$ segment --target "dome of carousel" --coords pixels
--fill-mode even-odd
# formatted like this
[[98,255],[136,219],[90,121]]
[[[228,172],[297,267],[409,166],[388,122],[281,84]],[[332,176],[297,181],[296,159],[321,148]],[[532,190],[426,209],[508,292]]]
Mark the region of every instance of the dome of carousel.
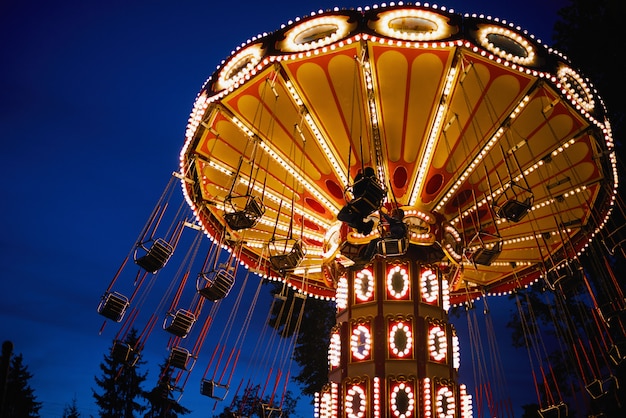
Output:
[[[503,21],[455,14],[446,10],[419,6],[396,6],[322,12],[300,19],[276,32],[253,39],[233,53],[208,80],[199,93],[189,121],[181,161],[185,191],[203,227],[215,238],[225,232],[232,246],[240,246],[241,257],[247,265],[313,295],[333,298],[340,270],[356,263],[354,249],[381,236],[378,208],[402,207],[408,229],[406,250],[415,257],[439,265],[446,273],[453,305],[485,293],[503,293],[527,285],[564,268],[570,268],[592,239],[600,234],[612,209],[618,182],[611,129],[600,96],[564,57],[547,47],[526,32]],[[338,220],[338,213],[350,202],[363,220],[375,222],[369,235]],[[357,176],[366,167],[374,168],[377,191],[362,199],[354,194]],[[297,240],[302,252],[284,267],[271,265],[271,257],[283,252]]]

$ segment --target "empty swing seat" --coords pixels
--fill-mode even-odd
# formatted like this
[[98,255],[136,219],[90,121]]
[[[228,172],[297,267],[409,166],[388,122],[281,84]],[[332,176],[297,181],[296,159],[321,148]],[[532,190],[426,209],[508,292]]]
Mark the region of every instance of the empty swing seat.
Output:
[[368,245],[366,244],[356,244],[345,241],[341,244],[339,251],[342,255],[348,259],[354,264],[345,266],[353,269],[357,269],[362,268],[370,262],[371,258],[364,257],[364,254]]
[[217,400],[223,400],[228,393],[229,385],[220,384],[212,380],[208,379],[203,379],[201,382],[201,394]]
[[585,388],[590,395],[593,399],[597,399],[601,397],[607,393],[603,387],[603,383],[600,379],[595,379],[590,383],[585,386]]
[[119,322],[121,321],[129,304],[129,301],[127,297],[117,292],[106,292],[103,296],[97,309],[98,313],[109,319]]
[[209,274],[205,273],[201,273],[198,277],[197,288],[199,294],[209,300],[214,301],[225,298],[229,293],[234,284],[235,279],[233,274],[223,269],[221,269],[215,273],[212,279],[209,278]]
[[262,407],[262,411],[263,415],[261,415],[265,418],[268,418],[281,417],[283,412],[281,408],[267,404],[262,403],[261,405]]
[[240,230],[253,227],[263,215],[265,211],[265,209],[259,198],[255,196],[249,196],[245,206],[243,210],[237,210],[233,212],[224,213],[224,217],[229,227],[234,230]]
[[564,418],[568,416],[568,412],[567,405],[563,403],[558,403],[560,404],[550,406],[544,409],[541,409],[537,411],[541,418]]
[[518,222],[530,212],[532,205],[533,200],[530,196],[523,201],[521,201],[514,199],[510,199],[506,201],[498,211],[497,213],[500,218],[503,218],[513,222]]
[[130,366],[134,366],[139,358],[138,353],[136,353],[132,347],[126,343],[121,341],[115,341],[113,345],[111,353],[111,357],[117,362]]
[[611,359],[615,365],[619,365],[626,357],[626,341],[620,341],[613,344],[609,350],[609,355]]
[[288,253],[270,256],[270,263],[274,269],[282,272],[295,269],[299,264],[304,257],[305,254],[300,241],[296,241],[293,245],[291,249]]
[[187,349],[180,347],[172,347],[168,361],[168,364],[172,367],[184,370],[188,369],[187,368],[188,362],[190,355],[189,351]]
[[153,243],[151,247],[147,248],[142,244],[137,248],[141,248],[147,252],[142,257],[135,257],[135,263],[150,273],[154,273],[165,266],[165,265],[173,253],[173,248],[169,243],[159,237]]
[[405,238],[384,238],[377,242],[377,253],[384,256],[400,256],[405,254],[408,248],[409,243],[408,238],[404,237]]
[[484,246],[478,249],[472,254],[471,258],[474,264],[489,266],[494,261],[495,261],[500,254],[502,250],[502,241],[499,241],[490,248],[484,247]]
[[165,323],[164,329],[174,335],[183,338],[187,336],[190,330],[196,319],[194,314],[186,310],[180,309],[172,316],[171,322],[167,325],[168,318],[166,318]]

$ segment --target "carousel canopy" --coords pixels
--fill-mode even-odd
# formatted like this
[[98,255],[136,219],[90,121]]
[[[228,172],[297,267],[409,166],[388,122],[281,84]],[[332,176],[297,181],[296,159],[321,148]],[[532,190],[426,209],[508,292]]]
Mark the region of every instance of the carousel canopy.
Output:
[[411,246],[450,275],[452,299],[478,292],[505,292],[530,283],[575,261],[592,239],[597,238],[611,211],[618,181],[611,131],[601,100],[588,81],[562,56],[523,30],[502,20],[460,14],[441,8],[413,5],[323,11],[288,23],[279,30],[253,38],[227,58],[210,77],[197,96],[186,131],[186,141],[180,156],[183,190],[202,227],[216,240],[221,240],[245,264],[265,277],[282,280],[314,296],[335,297],[335,271],[350,265],[339,249],[342,240],[368,240],[352,230],[347,234],[336,216],[346,203],[359,170],[373,166],[385,192],[384,207],[403,207],[410,232]]

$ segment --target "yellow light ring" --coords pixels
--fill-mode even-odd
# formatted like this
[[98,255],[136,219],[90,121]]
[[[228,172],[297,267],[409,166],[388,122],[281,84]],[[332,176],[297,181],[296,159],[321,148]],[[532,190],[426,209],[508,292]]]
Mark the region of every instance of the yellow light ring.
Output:
[[438,325],[432,325],[428,332],[428,347],[430,359],[438,362],[442,362],[446,360],[447,354],[447,342],[446,331],[442,326]]
[[454,393],[450,387],[446,386],[442,386],[437,390],[435,402],[437,411],[437,418],[452,418],[455,416],[456,406],[455,400]]
[[327,287],[336,289],[337,287],[338,276],[340,275],[340,267],[337,259],[333,258],[333,259],[323,262],[321,267],[322,271],[322,277],[324,282]]
[[515,32],[507,28],[496,25],[481,25],[476,34],[477,39],[480,45],[497,56],[508,61],[521,65],[530,66],[536,64],[536,51],[533,45],[527,39]]
[[[412,386],[404,382],[400,382],[391,388],[391,397],[390,395],[392,413],[394,417],[403,418],[407,418],[413,416],[415,405],[415,397]],[[405,398],[403,402],[398,402],[399,397]]]
[[[354,384],[347,388],[345,400],[346,414],[348,418],[361,418],[365,417],[366,412],[367,400],[366,395],[367,397],[366,389],[362,385]],[[358,405],[356,400],[358,399]]]
[[372,239],[381,237],[377,231],[372,233],[368,235],[364,235],[354,231],[351,231],[347,233],[346,239],[349,243],[357,245],[361,245],[368,244]]
[[335,259],[335,257],[339,249],[341,242],[341,232],[342,222],[336,222],[325,232],[324,239],[322,249],[322,257],[325,264]]
[[[413,349],[413,337],[410,322],[397,321],[392,325],[389,331],[389,348],[393,355],[400,358],[408,357]],[[405,347],[399,347],[395,345],[396,336],[400,334],[404,335],[405,343]]]
[[359,360],[364,360],[369,358],[372,349],[371,332],[368,326],[361,324],[353,328],[350,343],[351,352],[354,359]]
[[254,72],[255,67],[260,63],[266,51],[260,43],[250,45],[236,53],[224,66],[219,73],[216,85],[218,90],[223,90],[231,88],[243,82],[250,74]]
[[371,271],[367,269],[364,269],[356,273],[354,281],[355,294],[359,302],[365,302],[373,300],[374,292],[374,277]]
[[330,369],[334,369],[340,366],[340,362],[341,342],[341,338],[339,332],[334,332],[331,336],[330,340],[329,355],[328,353]]
[[561,66],[557,73],[560,82],[563,86],[565,93],[570,95],[573,101],[587,112],[591,112],[595,107],[595,102],[591,90],[583,78],[575,71],[571,68],[566,66]]
[[[395,299],[400,299],[405,298],[409,291],[409,286],[410,280],[409,275],[406,269],[399,266],[395,266],[388,270],[386,282],[388,293]],[[401,278],[402,289],[396,290],[394,286],[396,275],[399,275]]]
[[453,264],[458,265],[460,264],[462,260],[461,237],[458,231],[448,222],[443,222],[441,231],[442,233],[441,243],[441,247],[444,252],[446,256]]
[[440,292],[437,274],[430,268],[426,268],[420,272],[420,291],[422,300],[428,303],[433,303],[437,302],[439,298]]
[[378,13],[378,19],[370,21],[370,25],[375,31],[384,36],[409,41],[431,41],[444,39],[459,31],[457,27],[449,24],[450,20],[448,17],[427,10],[402,8],[402,9],[389,10]]
[[430,246],[434,244],[436,240],[435,236],[432,234],[421,234],[417,235],[411,234],[409,236],[409,240],[411,244],[413,244],[423,246]]
[[404,206],[400,208],[405,212],[404,219],[409,229],[409,239],[411,244],[423,246],[430,246],[436,242],[436,236],[433,232],[432,226],[434,226],[436,222],[436,217],[430,212],[419,209],[413,206]]
[[350,16],[338,15],[331,15],[327,16],[321,16],[304,21],[294,26],[285,33],[285,39],[278,44],[278,48],[285,52],[303,52],[312,50],[332,44],[346,38],[355,27],[357,23],[349,23]]

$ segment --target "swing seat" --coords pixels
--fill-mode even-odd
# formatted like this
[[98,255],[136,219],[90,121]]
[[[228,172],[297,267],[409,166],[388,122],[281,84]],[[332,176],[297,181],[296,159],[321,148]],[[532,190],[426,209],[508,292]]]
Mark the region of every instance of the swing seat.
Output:
[[362,268],[370,262],[371,258],[370,259],[363,257],[367,244],[362,244],[358,245],[347,241],[344,241],[341,245],[339,250],[342,255],[354,264],[348,265],[344,264],[344,267],[348,267],[354,270]]
[[124,342],[120,341],[115,341],[112,348],[111,356],[115,361],[131,367],[135,365],[139,359],[139,355],[134,350],[131,346]]
[[400,256],[405,254],[408,248],[409,241],[407,237],[402,238],[384,238],[377,242],[377,253],[384,256]]
[[608,236],[604,239],[602,241],[610,254],[614,255],[616,250],[622,247],[626,241],[626,237],[624,237],[624,231],[626,228],[626,224],[623,224],[607,235]]
[[262,414],[263,418],[271,418],[278,417],[276,418],[282,417],[282,409],[279,407],[272,406],[268,404],[263,403],[261,404],[262,410]]
[[205,298],[212,301],[216,301],[225,298],[229,293],[234,284],[235,279],[233,274],[223,269],[221,269],[215,273],[213,278],[211,280],[208,273],[202,273],[198,276],[197,285],[198,293]]
[[144,243],[140,244],[137,249],[141,248],[146,252],[142,257],[137,257],[137,250],[135,253],[135,263],[150,273],[154,273],[165,266],[165,265],[173,253],[173,247],[163,239],[159,238],[155,240],[150,248],[145,247]]
[[530,196],[523,201],[521,201],[514,199],[510,199],[505,202],[500,208],[497,213],[498,217],[503,218],[509,221],[514,222],[518,222],[529,213],[532,207],[533,200]]
[[201,384],[200,393],[205,396],[218,400],[224,400],[228,393],[229,386],[224,384],[220,384],[212,380],[206,379],[202,379]]
[[537,411],[541,418],[563,418],[567,417],[568,413],[567,404],[561,403],[556,405],[552,405],[544,409],[540,409]]
[[117,292],[106,292],[103,296],[97,309],[98,313],[109,319],[120,322],[124,316],[126,310],[129,305],[129,301],[127,297]]
[[587,391],[593,399],[597,399],[601,397],[607,393],[604,389],[603,386],[603,382],[597,379],[595,379],[595,380],[585,386],[585,387]]
[[187,349],[180,347],[172,347],[168,361],[168,364],[172,367],[184,370],[187,370],[187,365],[190,355],[189,351]]
[[576,273],[582,269],[582,266],[575,260],[563,259],[548,269],[545,279],[549,287],[553,290],[556,288],[557,284],[563,289],[567,281],[574,278]]
[[490,248],[484,247],[479,248],[471,255],[471,259],[474,264],[490,266],[493,261],[495,261],[500,254],[502,250],[502,241],[498,241],[494,246]]
[[611,359],[615,365],[620,365],[622,361],[626,358],[626,341],[619,341],[621,342],[614,343],[609,350],[609,355]]
[[355,199],[362,198],[376,205],[377,209],[382,202],[385,192],[383,188],[377,178],[373,177],[363,177],[355,182],[352,188],[353,195],[355,196]]
[[[363,218],[368,216],[372,213],[379,209],[382,203],[384,195],[384,191],[377,182],[372,182],[365,191],[363,195],[355,198],[348,203],[348,206],[352,208],[352,210],[358,213]],[[360,181],[367,180],[365,179]]]
[[[194,314],[186,310],[180,309],[172,316],[170,313],[166,318],[164,324],[164,329],[172,334],[181,338],[185,338],[188,334],[190,330],[196,319]],[[168,325],[168,317],[172,318],[171,322]]]
[[295,269],[297,267],[304,257],[305,253],[300,241],[296,241],[293,245],[291,249],[288,253],[270,256],[270,262],[273,268],[278,271],[283,272]]
[[234,230],[240,230],[253,227],[263,215],[265,211],[265,208],[259,198],[255,196],[248,196],[248,199],[243,210],[236,210],[233,212],[225,213],[224,217],[229,227]]

